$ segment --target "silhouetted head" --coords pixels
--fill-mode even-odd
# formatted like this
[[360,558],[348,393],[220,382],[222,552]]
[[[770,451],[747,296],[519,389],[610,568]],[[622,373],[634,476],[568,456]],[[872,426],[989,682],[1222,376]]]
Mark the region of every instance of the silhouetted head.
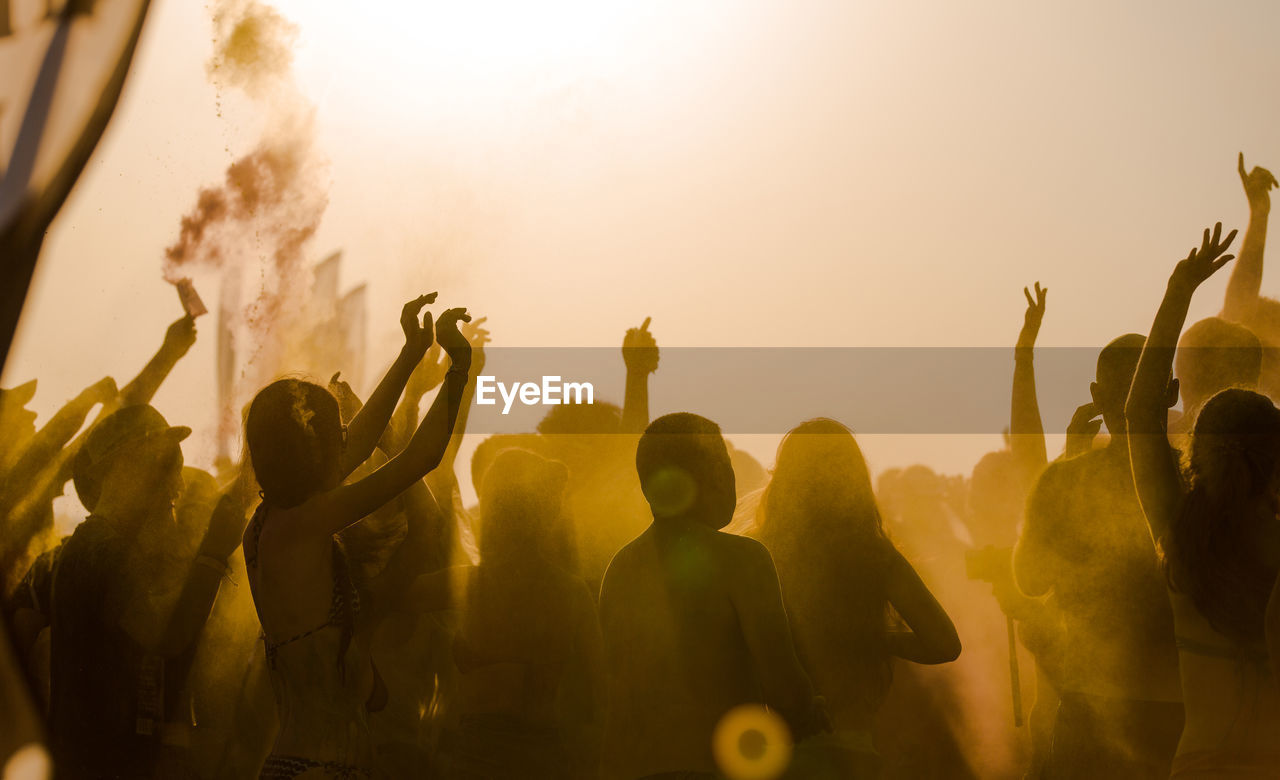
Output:
[[73,463],[73,483],[82,505],[92,513],[108,504],[113,520],[126,521],[142,519],[157,512],[171,512],[183,486],[182,477],[183,459],[180,444],[191,432],[187,427],[171,427],[160,413],[148,404],[122,407],[98,423],[90,432]]
[[786,434],[779,446],[775,467],[761,504],[766,518],[803,517],[810,523],[854,524],[858,533],[869,536],[881,536],[883,532],[866,460],[851,431],[841,423],[827,418],[818,418],[801,424]]
[[1226,389],[1205,402],[1195,424],[1188,457],[1188,493],[1162,545],[1171,585],[1189,596],[1195,605],[1217,630],[1239,641],[1256,641],[1262,638],[1263,614],[1280,562],[1263,557],[1262,530],[1276,523],[1280,510],[1280,412],[1266,396],[1245,389]]
[[478,534],[478,544],[482,563],[514,560],[540,553],[546,560],[566,567],[570,566],[567,524],[562,519],[562,498],[568,474],[564,465],[524,449],[506,449],[496,455],[483,478],[480,499],[481,521]]
[[1261,372],[1262,356],[1261,342],[1253,332],[1244,326],[1215,317],[1211,317],[1199,321],[1186,329],[1179,342],[1176,354],[1175,366],[1186,413],[1194,414],[1214,393],[1232,387],[1256,389]]
[[[1101,411],[1107,430],[1114,435],[1126,431],[1124,408],[1146,338],[1139,334],[1126,334],[1113,340],[1104,347],[1099,354],[1096,367],[1096,380],[1090,385],[1090,391],[1095,403]],[[1176,385],[1171,384],[1170,407],[1176,403],[1177,395]]]
[[1016,459],[1010,450],[1004,449],[985,454],[975,466],[969,483],[968,498],[969,529],[977,545],[993,544],[1002,546],[1010,544],[1016,537],[1016,529],[1023,513],[1023,489]]
[[719,428],[714,422],[693,413],[676,413],[662,416],[650,423],[637,445],[635,463],[642,490],[656,521],[688,521],[701,523],[716,529],[724,528],[731,520],[736,503],[735,480],[727,449]]
[[251,404],[246,422],[246,441],[255,475],[267,502],[274,506],[285,508],[297,506],[316,494],[337,486],[341,479],[341,457],[345,444],[345,430],[341,420],[338,402],[328,390],[313,383],[296,379],[281,379],[261,390]]
[[536,434],[494,434],[482,440],[473,453],[470,464],[470,472],[473,488],[477,496],[481,494],[483,478],[497,455],[506,449],[523,449],[536,452],[540,441]]
[[564,404],[553,406],[536,427],[538,433],[547,435],[619,434],[622,418],[622,409],[616,405],[605,401],[589,404]]
[[554,406],[538,424],[536,431],[545,438],[539,448],[567,466],[574,481],[589,479],[598,468],[618,462],[609,449],[617,447],[620,442],[622,411],[620,407],[605,401],[591,404],[566,404]]
[[780,443],[774,470],[757,511],[757,537],[773,553],[791,617],[809,659],[826,670],[838,665],[845,679],[853,675],[859,706],[874,710],[888,688],[891,672],[884,646],[888,602],[886,591],[892,546],[885,533],[866,460],[850,429],[835,420],[821,418],[808,421],[791,430]]

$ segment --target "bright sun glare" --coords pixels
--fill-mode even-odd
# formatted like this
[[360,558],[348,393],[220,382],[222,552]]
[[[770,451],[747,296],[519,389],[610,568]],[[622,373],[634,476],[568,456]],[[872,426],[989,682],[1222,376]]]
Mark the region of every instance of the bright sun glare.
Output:
[[470,102],[504,94],[533,79],[560,79],[610,75],[642,64],[645,53],[639,39],[655,33],[655,19],[661,17],[659,4],[629,3],[618,0],[480,0],[476,2],[413,2],[409,0],[355,5],[337,0],[285,0],[278,4],[283,14],[299,26],[299,64],[304,80],[312,69],[323,85],[340,70],[347,79],[359,73],[370,87],[370,99],[393,96],[398,100],[422,100],[427,92],[437,99],[467,95]]

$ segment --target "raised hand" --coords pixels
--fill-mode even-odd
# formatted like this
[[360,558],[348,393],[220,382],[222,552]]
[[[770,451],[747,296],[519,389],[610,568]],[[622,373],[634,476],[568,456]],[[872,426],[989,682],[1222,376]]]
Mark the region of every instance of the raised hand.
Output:
[[436,291],[422,296],[408,302],[403,306],[400,318],[400,322],[405,338],[405,349],[411,351],[420,359],[431,345],[434,339],[433,325],[430,312],[425,313],[419,323],[419,314],[425,306],[434,302],[437,296]]
[[419,361],[408,381],[405,393],[407,397],[420,399],[442,382],[448,366],[441,358],[442,350],[438,342],[434,342],[428,349],[424,358]]
[[1233,230],[1221,241],[1222,224],[1218,221],[1213,229],[1212,234],[1208,228],[1204,230],[1202,244],[1199,249],[1193,249],[1186,258],[1176,265],[1169,282],[1170,287],[1190,293],[1235,256],[1224,254],[1236,236],[1237,231]]
[[340,372],[336,372],[329,381],[328,388],[339,403],[341,417],[344,422],[348,422],[353,419],[363,406],[362,402],[350,386],[345,380],[340,379]]
[[1016,347],[1025,349],[1033,347],[1040,328],[1046,307],[1047,288],[1042,288],[1037,280],[1034,285],[1035,293],[1034,299],[1030,289],[1024,287],[1024,292],[1028,305],[1024,317],[1024,324],[1018,338]]
[[197,335],[194,316],[185,315],[169,325],[166,331],[163,344],[163,351],[177,357],[183,357],[195,343]]
[[460,332],[466,337],[473,347],[481,347],[490,341],[490,331],[482,326],[487,320],[487,316],[483,316],[473,321],[469,320],[460,327]]
[[1259,213],[1269,213],[1270,201],[1269,190],[1280,185],[1275,176],[1268,170],[1257,165],[1247,173],[1242,151],[1238,158],[1238,171],[1252,212]]
[[472,363],[476,374],[482,373],[486,358],[484,346],[491,341],[489,330],[482,326],[488,320],[486,315],[463,325],[460,330],[463,336],[471,343],[473,351],[472,356]]
[[1090,401],[1077,408],[1073,414],[1066,430],[1067,438],[1065,452],[1066,456],[1070,457],[1087,452],[1092,448],[1094,440],[1100,431],[1103,422],[1100,410],[1094,402]]
[[113,377],[107,376],[84,390],[83,396],[92,403],[107,403],[115,399],[119,392],[117,385]]
[[449,357],[453,368],[470,369],[472,348],[471,342],[459,331],[459,322],[471,323],[471,318],[464,307],[450,309],[441,314],[436,323],[436,333],[439,342]]
[[640,327],[628,329],[624,337],[622,348],[623,359],[628,373],[635,373],[646,375],[657,370],[659,362],[659,351],[655,340],[648,329],[652,318],[647,316]]

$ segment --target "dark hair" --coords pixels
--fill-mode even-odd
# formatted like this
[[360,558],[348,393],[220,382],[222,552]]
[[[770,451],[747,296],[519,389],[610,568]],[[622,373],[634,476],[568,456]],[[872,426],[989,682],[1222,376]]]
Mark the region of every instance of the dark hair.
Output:
[[1188,461],[1189,489],[1161,547],[1167,577],[1172,588],[1186,594],[1215,630],[1243,644],[1263,639],[1263,614],[1278,571],[1258,558],[1251,526],[1258,521],[1258,500],[1268,498],[1280,461],[1280,412],[1267,397],[1244,389],[1227,389],[1213,396],[1200,411],[1192,436]]
[[1101,397],[1097,399],[1099,403],[1105,405],[1104,411],[1122,410],[1127,398],[1146,339],[1143,335],[1131,333],[1115,338],[1100,351],[1096,365],[1096,381]]
[[266,501],[282,509],[297,506],[315,494],[329,487],[335,476],[343,445],[343,431],[338,402],[328,390],[314,383],[291,378],[276,381],[259,392],[251,404],[246,421],[246,440],[252,465]]
[[564,465],[523,449],[510,448],[497,453],[486,473],[480,493],[481,518],[478,543],[482,564],[499,560],[516,560],[540,553],[544,559],[568,571],[575,570],[576,549],[568,525],[561,516],[561,500],[568,474]]
[[470,464],[470,473],[473,487],[477,495],[481,492],[484,477],[497,455],[504,450],[517,448],[534,451],[539,442],[538,434],[523,433],[519,434],[492,434],[480,442],[473,453]]
[[1262,351],[1261,342],[1253,332],[1244,326],[1214,316],[1199,321],[1186,329],[1179,342],[1175,358],[1176,370],[1185,399],[1194,402],[1202,401],[1217,391],[1231,387],[1254,388],[1257,384],[1261,373]]
[[727,448],[718,425],[706,418],[692,413],[675,413],[661,416],[649,424],[637,445],[635,463],[642,490],[653,511],[655,519],[690,518],[718,523],[717,529],[731,521],[736,501],[735,480]]
[[538,433],[546,435],[616,434],[621,432],[622,409],[614,404],[606,402],[599,402],[590,404],[565,404],[554,406],[535,427]]
[[773,553],[803,654],[816,661],[811,671],[821,676],[821,669],[838,666],[855,675],[863,706],[877,707],[887,691],[892,677],[886,639],[889,611],[887,586],[892,544],[886,536],[866,460],[850,429],[835,420],[819,417],[793,428],[780,443],[774,470],[757,511],[757,536]]

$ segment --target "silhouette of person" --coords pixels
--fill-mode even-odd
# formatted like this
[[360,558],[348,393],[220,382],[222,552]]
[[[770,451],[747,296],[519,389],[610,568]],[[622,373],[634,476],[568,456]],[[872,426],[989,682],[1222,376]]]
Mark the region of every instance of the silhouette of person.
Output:
[[[338,402],[324,387],[294,379],[279,380],[258,392],[246,418],[246,443],[264,497],[244,535],[244,553],[249,581],[263,633],[280,723],[275,743],[262,769],[264,776],[374,776],[377,761],[363,712],[383,707],[386,693],[368,656],[369,631],[361,621],[360,598],[334,535],[370,514],[417,483],[441,461],[455,423],[470,368],[470,344],[458,331],[458,321],[470,319],[463,308],[446,310],[433,330],[429,312],[420,323],[418,313],[436,297],[433,293],[408,302],[400,314],[406,341],[396,361],[348,427],[342,425]],[[405,384],[436,336],[452,362],[433,405],[403,450],[370,475],[346,485],[342,481],[370,456],[384,432]]]
[[1258,337],[1246,327],[1217,317],[1211,317],[1199,321],[1187,328],[1180,339],[1175,356],[1175,370],[1183,403],[1183,413],[1170,421],[1169,430],[1178,445],[1186,444],[1183,439],[1190,434],[1199,411],[1208,400],[1219,391],[1231,387],[1257,389],[1262,367],[1263,349]]
[[[0,535],[0,575],[10,575],[5,588],[12,584],[12,576],[19,576],[41,551],[35,548],[53,529],[53,500],[63,494],[66,483],[72,478],[73,460],[96,425],[121,406],[148,404],[177,363],[195,343],[196,331],[193,317],[185,316],[168,325],[161,346],[139,373],[117,393],[114,380],[108,377],[94,384],[61,410],[38,432],[24,440],[25,446],[13,449],[14,461],[7,473],[0,502],[0,514],[4,517],[5,533]],[[68,443],[95,404],[102,404],[98,414],[85,431]],[[19,432],[24,431],[24,424],[19,423]]]
[[1130,432],[1130,456],[1143,512],[1163,554],[1168,598],[1172,607],[1186,717],[1171,775],[1176,778],[1275,777],[1280,766],[1280,696],[1269,660],[1264,634],[1267,602],[1280,568],[1280,527],[1276,522],[1280,488],[1280,410],[1262,394],[1234,387],[1217,393],[1201,407],[1192,432],[1185,476],[1167,444],[1164,404],[1175,383],[1169,382],[1175,345],[1196,288],[1232,258],[1225,253],[1235,235],[1234,230],[1223,239],[1219,222],[1173,271],[1141,357],[1125,409]]
[[1029,597],[1051,595],[1061,614],[1069,651],[1063,665],[1059,702],[1046,774],[1050,777],[1164,777],[1168,774],[1183,719],[1172,621],[1152,540],[1146,530],[1128,462],[1124,402],[1143,342],[1142,336],[1131,334],[1114,339],[1100,353],[1091,394],[1112,437],[1108,446],[1050,464],[1034,487],[1013,561],[1016,584]]
[[[819,757],[816,750],[804,757],[814,773],[821,767],[832,776],[855,778],[878,776],[880,761],[872,740],[872,725],[890,684],[894,657],[925,664],[947,663],[958,658],[961,642],[949,617],[885,534],[866,462],[850,430],[832,419],[814,419],[792,429],[779,446],[775,470],[762,498],[753,535],[769,549],[776,562],[798,654],[815,687],[824,695],[834,734]],[[906,630],[891,630],[888,619],[890,608],[906,623]]]
[[1259,390],[1272,398],[1280,397],[1280,301],[1260,295],[1264,264],[1264,254],[1270,207],[1270,190],[1280,184],[1268,169],[1256,166],[1247,172],[1242,151],[1238,157],[1238,170],[1250,210],[1249,222],[1227,285],[1221,316],[1226,320],[1244,325],[1256,334],[1264,348]]
[[192,707],[183,688],[194,642],[209,613],[244,522],[230,516],[211,523],[193,557],[172,552],[181,535],[173,508],[182,488],[182,455],[179,443],[191,430],[171,427],[151,406],[127,406],[108,417],[91,433],[75,460],[75,483],[82,502],[92,513],[63,543],[54,568],[51,591],[51,730],[53,751],[62,775],[72,777],[164,777],[190,766],[179,736]]
[[567,474],[563,465],[524,449],[506,449],[495,456],[482,481],[478,535],[480,563],[421,576],[404,602],[405,609],[428,611],[455,609],[457,627],[451,654],[458,673],[457,688],[441,739],[439,769],[443,778],[593,778],[598,775],[599,743],[605,696],[601,642],[594,601],[584,582],[571,571],[573,546],[565,544],[566,523],[560,508]]
[[823,729],[825,718],[795,652],[775,568],[767,550],[758,541],[719,532],[732,519],[735,503],[734,478],[723,437],[714,422],[694,414],[678,413],[657,418],[646,429],[637,446],[634,463],[653,518],[651,525],[615,555],[605,575],[600,596],[600,613],[609,683],[610,712],[605,727],[602,767],[608,778],[713,777],[718,771],[711,744],[714,731],[726,714],[740,705],[760,702],[781,715],[798,741]]

